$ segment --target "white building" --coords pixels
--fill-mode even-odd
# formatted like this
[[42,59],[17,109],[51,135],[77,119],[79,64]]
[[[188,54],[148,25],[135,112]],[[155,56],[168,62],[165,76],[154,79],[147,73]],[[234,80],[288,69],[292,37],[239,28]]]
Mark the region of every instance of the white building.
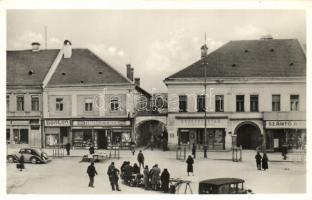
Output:
[[[205,45],[202,48],[202,59],[163,80],[168,88],[168,116],[167,125],[169,137],[169,145],[173,146],[177,144],[191,144],[195,143],[201,146],[206,142],[209,150],[217,150],[228,149],[232,147],[232,142],[246,149],[254,149],[259,146],[277,150],[285,143],[292,147],[298,147],[305,143],[306,133],[305,117],[306,103],[306,56],[298,41],[293,39],[278,40],[272,39],[264,39],[260,40],[232,41],[207,55]],[[206,107],[206,115],[206,138],[204,134],[205,123],[204,119]]]

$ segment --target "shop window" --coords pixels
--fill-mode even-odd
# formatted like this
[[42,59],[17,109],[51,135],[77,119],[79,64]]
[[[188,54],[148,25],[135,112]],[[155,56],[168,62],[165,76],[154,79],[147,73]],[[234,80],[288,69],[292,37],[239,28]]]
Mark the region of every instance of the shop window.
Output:
[[207,96],[203,95],[198,95],[197,98],[197,111],[200,112],[205,112],[205,106],[206,108],[205,103],[206,99],[205,97]]
[[56,98],[56,111],[63,111],[63,98]]
[[260,111],[258,109],[258,95],[250,95],[250,111],[252,112],[256,112]]
[[117,97],[111,97],[110,103],[111,111],[118,111],[120,108],[120,99]]
[[6,140],[9,141],[10,141],[10,129],[6,129]]
[[78,130],[74,131],[73,144],[76,147],[90,147],[92,145],[96,146],[95,145],[92,136],[92,130],[88,129],[84,130]]
[[9,111],[10,101],[10,96],[8,95],[6,95],[6,107],[7,113]]
[[28,144],[28,129],[13,129],[13,139],[15,144]]
[[224,95],[216,95],[215,98],[215,111],[218,112],[224,112]]
[[280,95],[272,95],[272,111],[280,111]]
[[17,98],[17,111],[24,111],[24,96],[22,95],[18,95]]
[[244,112],[244,95],[236,95],[236,111],[239,112]]
[[31,96],[31,105],[32,111],[39,111],[39,96]]
[[190,138],[190,134],[188,129],[182,129],[180,130],[179,131],[179,144],[189,144]]
[[180,96],[179,97],[179,112],[186,112],[187,110],[187,96],[186,95],[182,95]]
[[298,111],[299,109],[299,95],[290,95],[290,110],[293,111]]
[[93,106],[92,99],[85,99],[85,111],[92,111],[93,110]]

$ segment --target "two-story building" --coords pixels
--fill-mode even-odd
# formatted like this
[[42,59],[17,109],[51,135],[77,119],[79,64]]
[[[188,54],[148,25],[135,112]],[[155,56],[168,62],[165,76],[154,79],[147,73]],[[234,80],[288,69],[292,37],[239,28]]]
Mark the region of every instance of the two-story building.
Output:
[[167,127],[169,135],[169,145],[184,144],[191,144],[195,143],[200,146],[206,144],[209,150],[219,150],[232,148],[232,144],[241,146],[246,149],[254,149],[260,146],[277,150],[286,143],[289,147],[299,147],[305,144],[306,140],[306,56],[299,42],[294,39],[279,39],[265,38],[260,40],[232,41],[207,55],[207,48],[205,44],[202,48],[202,58],[184,69],[168,77],[164,81],[168,88],[168,119]]
[[7,66],[6,105],[7,120],[6,129],[6,141],[12,146],[31,145],[29,146],[41,147],[42,134],[41,121],[43,108],[42,105],[42,82],[49,70],[49,69],[58,53],[58,50],[41,51],[39,47],[40,43],[32,43],[32,49],[28,50],[14,51],[7,51]]
[[127,77],[124,76],[94,54],[89,49],[72,49],[70,41],[64,41],[64,48],[60,50],[60,58],[56,59],[49,73],[43,83],[44,89],[43,93],[44,111],[44,145],[48,147],[53,145],[71,143],[73,147],[88,147],[92,145],[98,148],[107,148],[113,145],[120,144],[125,147],[134,138],[133,134],[135,96],[143,93],[149,95],[146,91],[139,87],[139,79],[136,79],[136,85],[133,81],[133,68],[127,64]]

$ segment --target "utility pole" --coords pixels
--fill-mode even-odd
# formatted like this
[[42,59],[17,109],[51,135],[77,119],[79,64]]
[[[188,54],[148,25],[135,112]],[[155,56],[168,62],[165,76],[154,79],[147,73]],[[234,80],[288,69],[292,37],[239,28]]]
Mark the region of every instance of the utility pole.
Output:
[[207,124],[206,118],[207,118],[206,100],[207,88],[207,69],[208,62],[206,61],[207,51],[208,53],[208,48],[206,42],[206,32],[205,34],[205,43],[201,48],[201,58],[203,62],[204,72],[204,105],[205,105],[204,108],[205,113],[204,116],[204,158],[207,158]]

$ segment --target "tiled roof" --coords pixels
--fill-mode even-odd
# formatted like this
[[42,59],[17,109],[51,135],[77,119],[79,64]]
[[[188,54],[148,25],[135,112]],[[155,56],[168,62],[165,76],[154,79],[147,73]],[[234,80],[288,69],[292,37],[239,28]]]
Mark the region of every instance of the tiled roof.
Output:
[[66,85],[89,84],[119,84],[132,83],[120,73],[114,69],[109,65],[99,58],[88,49],[72,49],[72,54],[71,58],[62,58],[56,70],[50,80],[47,86],[56,85]]
[[41,85],[44,78],[49,70],[50,67],[58,54],[59,50],[43,50],[36,52],[31,51],[33,50],[23,50],[19,51],[7,51],[7,85]]
[[183,69],[167,78],[166,80],[177,78],[197,78],[204,77],[204,65],[202,64],[204,61],[208,64],[206,68],[206,73],[207,77],[283,77],[306,76],[306,57],[297,39],[273,39],[271,40],[254,40],[232,41],[214,51],[204,58]]

